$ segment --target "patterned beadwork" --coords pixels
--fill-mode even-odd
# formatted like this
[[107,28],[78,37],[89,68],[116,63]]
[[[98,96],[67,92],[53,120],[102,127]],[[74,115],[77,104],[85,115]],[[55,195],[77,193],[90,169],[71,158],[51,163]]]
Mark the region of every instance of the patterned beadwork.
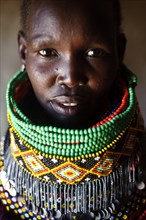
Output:
[[[118,147],[115,145],[111,150],[107,150],[100,155],[84,158],[79,158],[75,161],[71,161],[69,160],[65,162],[64,160],[56,157],[52,158],[46,158],[44,161],[44,157],[30,149],[21,141],[13,131],[12,127],[10,130],[10,142],[11,152],[17,163],[25,172],[31,173],[31,175],[40,179],[44,181],[48,181],[43,177],[47,175],[49,177],[48,180],[53,179],[57,182],[58,178],[60,182],[65,182],[71,184],[82,181],[90,175],[90,179],[95,179],[99,176],[106,176],[112,172],[120,158],[123,156],[130,157],[132,152],[135,145],[135,141],[131,138],[137,134],[137,130],[130,128],[127,134],[123,138],[124,140],[127,135],[126,142],[127,144],[123,145],[122,139]],[[12,160],[8,157],[8,163]]]

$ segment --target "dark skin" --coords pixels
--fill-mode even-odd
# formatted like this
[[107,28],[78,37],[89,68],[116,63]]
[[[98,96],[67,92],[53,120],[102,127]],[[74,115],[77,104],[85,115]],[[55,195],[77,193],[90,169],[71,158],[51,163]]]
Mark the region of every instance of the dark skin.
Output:
[[103,6],[103,1],[88,1],[85,2],[81,0],[77,1],[73,1],[63,0],[59,1],[53,0],[38,0],[33,2],[28,19],[28,29],[24,31],[20,31],[18,35],[19,51],[22,62],[26,67],[36,98],[34,102],[38,107],[35,110],[37,117],[33,117],[41,123],[52,124],[56,126],[72,128],[82,128],[90,126],[96,122],[101,114],[106,111],[111,96],[111,92],[114,87],[115,82],[119,76],[119,68],[122,63],[125,47],[125,40],[124,35],[118,32],[113,17],[112,5],[110,1],[105,1]]

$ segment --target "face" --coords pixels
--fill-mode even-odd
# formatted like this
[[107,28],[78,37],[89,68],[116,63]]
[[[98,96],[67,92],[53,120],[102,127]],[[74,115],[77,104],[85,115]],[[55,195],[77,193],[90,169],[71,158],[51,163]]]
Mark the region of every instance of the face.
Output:
[[112,5],[106,1],[103,8],[103,1],[92,1],[92,6],[89,0],[84,3],[81,1],[72,1],[64,0],[60,1],[52,0],[40,0],[33,1],[28,18],[28,28],[25,34],[19,33],[19,47],[22,63],[25,64],[33,89],[37,99],[47,114],[48,120],[57,126],[78,128],[79,127],[87,127],[95,123],[100,113],[106,109],[110,94],[115,82],[122,55],[119,51],[120,46],[119,37],[114,22],[112,10]]

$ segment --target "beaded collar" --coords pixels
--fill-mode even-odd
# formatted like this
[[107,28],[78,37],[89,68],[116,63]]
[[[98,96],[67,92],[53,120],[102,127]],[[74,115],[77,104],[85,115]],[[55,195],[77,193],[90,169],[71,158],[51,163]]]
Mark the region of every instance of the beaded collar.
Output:
[[[129,196],[128,202],[122,202],[119,206],[119,201],[117,200],[115,195],[113,195],[115,201],[110,203],[108,207],[102,208],[102,201],[100,204],[100,209],[94,210],[92,206],[90,212],[84,213],[84,209],[80,212],[67,212],[66,215],[62,214],[60,210],[56,210],[55,205],[52,210],[43,208],[38,211],[37,212],[34,206],[33,207],[34,202],[31,197],[29,199],[30,203],[28,208],[27,204],[27,200],[22,199],[16,191],[17,186],[16,186],[14,181],[9,179],[5,171],[3,171],[4,154],[3,149],[3,142],[1,142],[0,149],[0,163],[1,161],[0,168],[0,183],[0,198],[2,202],[5,206],[7,211],[13,213],[19,217],[19,219],[48,220],[72,220],[70,219],[78,220],[91,219],[89,220],[104,219],[108,219],[112,220],[117,219],[132,219],[145,220],[146,216],[145,208],[146,206],[146,190],[143,188],[145,187],[143,182],[141,182],[137,185],[137,189],[135,193],[131,196]],[[67,203],[71,205],[71,202],[67,196],[65,203],[61,204],[62,210],[67,207]],[[50,193],[49,195],[50,199],[46,202],[44,207],[48,207],[48,203],[55,204],[50,200],[54,198]],[[114,191],[110,192],[115,194],[116,190],[114,188],[116,186],[113,178],[111,177],[109,180],[113,182],[113,189],[109,189]],[[102,188],[99,188],[96,192],[103,193]],[[91,197],[90,204],[93,204],[93,197]],[[124,191],[124,185],[119,182]],[[44,199],[42,195],[41,200],[43,204]],[[101,200],[97,197],[97,203]],[[76,194],[77,199],[78,198],[79,194]],[[59,198],[56,197],[58,203]],[[90,185],[91,188],[95,185]],[[82,201],[79,198],[78,202]],[[127,180],[125,184],[128,184]],[[128,188],[125,188],[127,192]],[[38,188],[41,190],[43,188]],[[134,175],[132,174],[131,178]],[[23,184],[20,186],[23,187]],[[100,187],[100,185],[97,186]],[[106,188],[103,189],[106,190]],[[85,203],[85,197],[84,200]],[[133,167],[135,170],[134,166]]]
[[64,158],[64,160],[77,160],[81,158],[89,157],[93,157],[105,151],[118,141],[121,136],[122,136],[129,125],[133,117],[135,112],[136,102],[134,90],[134,86],[136,82],[136,76],[129,71],[125,67],[125,72],[126,80],[128,84],[128,90],[126,84],[122,80],[119,82],[123,90],[124,94],[119,107],[113,112],[95,125],[90,128],[86,129],[63,129],[55,127],[49,126],[41,126],[33,124],[30,120],[19,108],[15,98],[24,91],[24,84],[26,88],[28,79],[26,73],[22,72],[18,72],[13,78],[8,85],[6,99],[7,103],[8,115],[8,120],[11,126],[20,139],[26,144],[28,148],[38,151],[46,157],[56,157]]

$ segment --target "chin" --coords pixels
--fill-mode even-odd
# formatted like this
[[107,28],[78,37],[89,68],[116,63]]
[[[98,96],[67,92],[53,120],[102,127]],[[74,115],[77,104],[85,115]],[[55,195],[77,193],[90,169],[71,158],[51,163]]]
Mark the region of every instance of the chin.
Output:
[[69,117],[62,115],[58,115],[58,117],[53,119],[52,123],[57,127],[65,128],[74,129],[82,129],[91,127],[94,123],[95,125],[95,121],[91,120],[93,119],[88,117],[90,116],[83,117],[74,115],[75,116],[67,116]]

